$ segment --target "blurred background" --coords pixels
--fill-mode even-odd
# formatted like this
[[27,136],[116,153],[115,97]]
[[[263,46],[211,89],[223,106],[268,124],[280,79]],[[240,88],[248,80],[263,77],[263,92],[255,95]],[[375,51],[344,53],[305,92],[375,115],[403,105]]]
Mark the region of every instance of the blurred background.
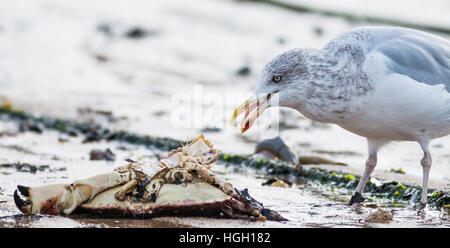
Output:
[[[239,128],[226,126],[233,107],[251,93],[265,64],[281,52],[298,47],[320,48],[336,35],[355,27],[370,25],[404,26],[426,31],[450,39],[450,2],[443,0],[415,1],[407,0],[338,1],[290,0],[130,0],[126,1],[98,0],[61,1],[57,0],[1,0],[0,5],[0,100],[34,114],[62,117],[82,121],[92,117],[85,113],[108,113],[115,118],[103,122],[110,127],[142,134],[186,140],[194,138],[202,133],[223,151],[233,153],[252,153],[264,126],[241,136]],[[348,163],[346,170],[361,174],[366,154],[365,140],[334,125],[315,123],[290,110],[281,109],[280,137],[299,155],[318,155]],[[422,152],[416,143],[400,143],[384,148],[379,155],[379,164],[373,176],[380,176],[401,167],[412,182],[420,182],[422,170],[419,164]],[[433,156],[432,185],[450,189],[450,137],[434,140],[432,150]],[[35,152],[52,152],[44,143],[28,143],[26,138],[2,138],[0,150],[3,162],[20,158],[26,161],[28,156],[8,150],[5,146],[26,145]],[[198,110],[218,118],[213,122],[204,121],[202,126],[177,123],[174,110],[180,111],[180,105],[187,106],[187,114]],[[211,100],[225,95],[222,104],[211,104]],[[173,96],[192,96],[180,103]]]

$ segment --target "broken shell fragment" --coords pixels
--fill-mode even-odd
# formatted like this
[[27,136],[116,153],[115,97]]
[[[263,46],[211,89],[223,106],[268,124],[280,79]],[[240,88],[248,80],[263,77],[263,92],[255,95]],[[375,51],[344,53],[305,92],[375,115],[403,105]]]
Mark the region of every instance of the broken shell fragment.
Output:
[[285,188],[293,186],[292,185],[292,183],[286,180],[284,180],[274,177],[276,178],[271,178],[269,179],[264,183],[261,184],[264,186],[268,185],[266,186],[277,187],[281,187]]
[[220,178],[209,170],[209,166],[218,159],[220,153],[202,135],[189,144],[170,152],[166,157],[161,160],[161,164],[138,163],[132,160],[127,160],[128,164],[117,168],[111,172],[76,181],[71,184],[56,184],[37,187],[27,187],[19,185],[14,193],[14,200],[18,208],[25,214],[71,214],[76,210],[80,212],[88,212],[104,216],[154,217],[159,216],[193,216],[242,218],[252,220],[273,220],[278,221],[287,220],[276,212],[265,208],[261,203],[250,197],[247,189],[239,191],[230,183]]

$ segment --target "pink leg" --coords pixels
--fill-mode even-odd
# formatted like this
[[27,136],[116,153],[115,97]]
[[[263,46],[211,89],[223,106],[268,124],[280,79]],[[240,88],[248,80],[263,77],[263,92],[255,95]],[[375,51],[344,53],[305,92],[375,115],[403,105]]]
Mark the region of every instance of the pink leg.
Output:
[[365,169],[357,187],[356,192],[362,194],[366,184],[371,174],[376,166],[377,162],[377,153],[373,153],[375,154],[370,154],[367,160],[366,159]]
[[377,162],[377,152],[381,146],[383,146],[387,142],[370,140],[368,138],[368,146],[369,156],[367,160],[366,159],[365,169],[361,178],[359,182],[355,193],[352,197],[349,203],[349,205],[353,205],[355,203],[359,203],[364,201],[365,200],[362,196],[365,186],[371,174],[376,166]]
[[424,156],[421,160],[421,164],[423,169],[423,178],[422,193],[420,203],[422,208],[424,208],[427,202],[428,185],[430,169],[431,169],[432,160],[431,155],[428,148],[428,143],[424,144],[420,144],[424,152]]

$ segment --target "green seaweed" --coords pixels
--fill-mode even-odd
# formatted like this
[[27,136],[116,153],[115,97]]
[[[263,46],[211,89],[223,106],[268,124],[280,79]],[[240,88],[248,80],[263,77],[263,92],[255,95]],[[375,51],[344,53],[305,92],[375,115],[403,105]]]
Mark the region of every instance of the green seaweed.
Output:
[[[52,117],[36,117],[21,110],[14,109],[11,107],[0,106],[0,114],[15,122],[20,126],[28,125],[26,126],[39,125],[45,128],[57,131],[71,136],[84,135],[85,139],[84,142],[91,142],[103,140],[112,141],[112,140],[139,145],[143,145],[150,148],[155,148],[166,151],[174,149],[180,146],[180,141],[168,138],[163,138],[148,136],[143,136],[125,131],[121,130],[117,131],[102,127],[101,125],[94,123],[90,123],[80,122]],[[27,129],[23,129],[23,131],[29,131],[28,127]]]
[[[158,149],[164,151],[168,151],[180,147],[183,142],[175,139],[155,137],[146,135],[144,136],[120,130],[116,131],[105,128],[98,124],[92,123],[85,123],[50,117],[37,117],[19,110],[15,110],[11,106],[5,107],[0,105],[0,116],[13,121],[20,125],[26,122],[33,122],[41,125],[46,128],[71,135],[80,134],[86,137],[94,137],[99,140],[116,141],[145,146],[150,149]],[[279,175],[299,177],[322,184],[343,188],[354,189],[358,184],[360,177],[356,175],[318,168],[303,169],[301,167],[285,161],[264,159],[258,156],[247,155],[221,154],[218,161],[226,166],[245,167],[256,169],[261,171],[268,175]],[[416,186],[406,185],[393,181],[384,181],[372,179],[367,182],[365,191],[376,197],[393,198],[391,199],[413,202],[418,202],[421,194],[421,188]],[[428,201],[429,206],[439,208],[450,205],[450,194],[441,190],[436,190],[430,189],[428,193],[429,194]]]

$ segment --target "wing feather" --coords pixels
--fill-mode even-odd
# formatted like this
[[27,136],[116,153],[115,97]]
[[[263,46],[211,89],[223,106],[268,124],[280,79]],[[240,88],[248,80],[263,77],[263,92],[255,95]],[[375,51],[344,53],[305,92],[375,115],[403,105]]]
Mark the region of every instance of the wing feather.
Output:
[[409,77],[417,81],[430,85],[445,84],[447,92],[450,92],[450,42],[444,39],[423,32],[407,29],[409,30],[401,30],[394,35],[390,35],[384,40],[375,45],[372,52],[378,52],[389,58],[388,64],[388,68],[391,72],[401,74]]

